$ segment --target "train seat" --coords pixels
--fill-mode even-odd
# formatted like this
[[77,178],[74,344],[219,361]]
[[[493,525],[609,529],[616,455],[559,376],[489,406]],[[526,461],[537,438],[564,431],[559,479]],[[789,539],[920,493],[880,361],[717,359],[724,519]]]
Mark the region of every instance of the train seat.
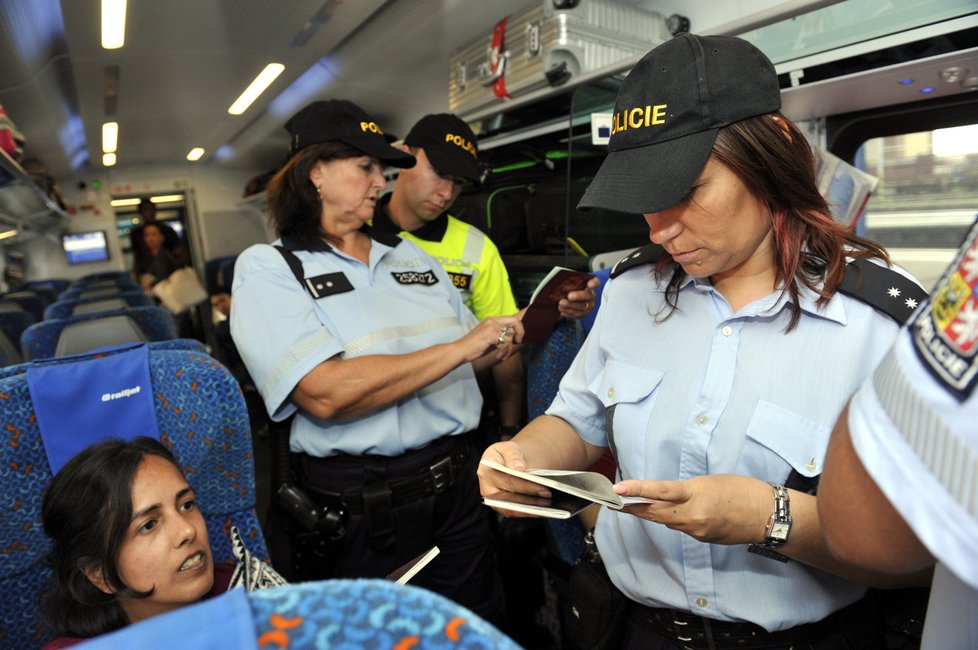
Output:
[[64,318],[71,315],[90,313],[128,307],[146,306],[148,307],[155,306],[154,300],[142,290],[121,291],[112,295],[91,298],[89,297],[60,300],[46,307],[44,313],[44,319],[57,318]]
[[106,312],[75,315],[41,321],[30,326],[23,332],[20,341],[24,359],[29,360],[74,354],[106,346],[139,341],[158,341],[177,338],[177,330],[173,317],[167,310],[157,307],[130,307]]
[[[532,346],[528,356],[527,383],[527,412],[530,420],[544,414],[556,395],[560,381],[578,352],[586,334],[580,320],[560,319],[546,342]],[[567,564],[574,564],[583,551],[583,529],[577,517],[567,520],[547,520],[548,528],[557,556]]]
[[[0,331],[15,349],[15,354],[11,355],[12,363],[19,363],[24,359],[20,347],[21,336],[26,329],[35,322],[34,317],[14,303],[4,303],[0,302]],[[6,307],[13,307],[11,310]]]
[[56,278],[51,278],[49,279],[28,281],[23,284],[21,288],[28,289],[46,288],[53,291],[55,295],[60,293],[67,289],[70,284],[70,281],[66,279]]
[[70,285],[58,296],[59,300],[73,299],[83,296],[87,297],[117,293],[121,291],[133,291],[142,290],[134,278],[127,274],[114,277],[108,277],[89,280],[84,278],[77,280]]
[[[41,494],[53,475],[30,388],[29,371],[63,371],[76,379],[87,371],[102,372],[121,356],[145,349],[148,357],[149,396],[160,440],[172,450],[193,489],[206,519],[215,562],[234,561],[227,532],[233,524],[239,529],[250,551],[259,558],[268,556],[255,511],[254,467],[248,417],[241,391],[227,370],[213,358],[199,351],[197,341],[187,349],[161,349],[180,342],[170,341],[84,355],[32,362],[0,369],[0,479],[6,487],[0,499],[0,615],[0,648],[37,649],[47,640],[37,618],[40,595],[51,575],[45,559],[51,547],[40,522]],[[61,419],[72,422],[70,437],[90,435],[80,446],[102,439],[98,430],[86,432],[81,424],[94,419],[83,405],[85,399],[66,395],[57,401]],[[72,386],[87,382],[51,381],[52,375],[35,375],[51,385]],[[45,429],[58,428],[50,419],[41,417]]]
[[22,356],[18,345],[15,345],[3,330],[0,328],[0,367],[5,367],[17,364],[22,361]]
[[142,646],[140,640],[151,639],[154,647],[179,647],[183,650],[202,650],[215,647],[231,647],[243,649],[274,648],[420,648],[452,650],[516,650],[519,646],[493,626],[462,606],[429,591],[380,579],[339,579],[289,585],[247,593],[242,590],[235,590],[216,598],[160,616],[89,641],[86,647],[95,650]]
[[219,289],[224,289],[230,292],[234,266],[237,255],[219,257],[208,260],[205,264],[205,272],[206,288],[210,294]]
[[127,271],[102,271],[81,276],[72,283],[74,285],[88,285],[106,281],[119,282],[132,281],[132,275]]
[[8,303],[14,303],[18,305],[33,316],[38,321],[43,318],[43,311],[46,305],[45,299],[32,291],[22,290],[7,293],[0,296],[0,301]]

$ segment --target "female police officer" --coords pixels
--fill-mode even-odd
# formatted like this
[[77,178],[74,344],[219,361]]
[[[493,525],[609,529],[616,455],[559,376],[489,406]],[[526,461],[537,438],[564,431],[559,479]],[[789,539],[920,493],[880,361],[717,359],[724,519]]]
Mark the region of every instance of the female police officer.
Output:
[[346,510],[345,537],[330,552],[329,565],[297,579],[331,576],[382,576],[436,544],[442,552],[414,581],[488,616],[493,613],[494,574],[486,513],[480,506],[469,433],[477,427],[482,401],[473,370],[505,359],[522,337],[522,327],[517,317],[488,318],[480,323],[464,305],[443,268],[414,245],[395,236],[372,233],[365,227],[386,184],[381,163],[402,167],[414,165],[414,157],[389,146],[376,122],[350,101],[334,100],[311,103],[288,121],[293,156],[271,181],[268,191],[271,220],[281,238],[274,247],[258,244],[241,253],[235,268],[231,322],[232,336],[272,418],[279,421],[295,413],[290,439],[302,485],[321,506]]
[[[774,67],[761,52],[742,39],[683,34],[653,50],[630,72],[618,94],[608,157],[580,205],[644,214],[653,244],[618,263],[605,289],[596,322],[549,410],[513,439],[490,447],[484,456],[515,467],[583,468],[611,446],[622,478],[615,491],[654,500],[619,512],[603,509],[596,528],[597,545],[613,583],[628,599],[622,647],[772,648],[779,647],[882,647],[881,629],[862,597],[866,589],[835,575],[868,578],[845,570],[826,553],[812,495],[783,486],[818,476],[832,425],[847,398],[880,360],[896,334],[914,283],[877,262],[887,257],[879,246],[849,234],[835,223],[815,184],[813,154],[802,133],[779,114],[780,94]],[[880,280],[891,291],[855,299],[839,292],[849,258],[856,258],[862,280]],[[479,472],[484,495],[501,490],[536,492],[539,487],[482,467]],[[895,304],[892,319],[863,300]]]

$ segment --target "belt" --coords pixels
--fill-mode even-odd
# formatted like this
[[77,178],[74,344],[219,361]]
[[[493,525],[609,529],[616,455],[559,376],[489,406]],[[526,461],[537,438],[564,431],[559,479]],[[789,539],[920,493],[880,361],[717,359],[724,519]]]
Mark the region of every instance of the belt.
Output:
[[[461,450],[436,461],[414,476],[386,481],[386,491],[389,490],[391,506],[398,506],[417,501],[443,492],[454,486],[457,477],[465,468],[468,458],[468,452]],[[366,513],[364,494],[371,491],[369,485],[357,490],[345,491],[341,493],[324,491],[310,485],[306,486],[313,498],[342,503],[347,513],[351,515],[359,515]]]
[[830,615],[821,621],[799,625],[782,631],[770,632],[755,623],[721,621],[698,616],[682,610],[647,607],[633,601],[629,602],[628,615],[630,619],[660,635],[673,640],[684,650],[719,650],[728,648],[751,649],[803,648],[815,644],[829,636],[840,631],[840,626],[845,626],[845,619],[852,616],[853,610],[863,607],[863,599]]

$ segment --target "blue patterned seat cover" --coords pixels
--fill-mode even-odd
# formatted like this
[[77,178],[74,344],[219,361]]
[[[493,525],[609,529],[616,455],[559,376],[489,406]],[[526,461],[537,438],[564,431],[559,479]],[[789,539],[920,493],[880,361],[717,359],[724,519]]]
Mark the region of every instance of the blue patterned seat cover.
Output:
[[[267,551],[254,510],[255,500],[252,444],[245,403],[238,384],[222,365],[190,344],[191,349],[161,349],[150,344],[150,371],[156,413],[162,442],[170,447],[194,490],[205,517],[216,563],[234,561],[228,533],[231,525],[237,525],[251,553],[267,559]],[[23,650],[40,647],[46,639],[39,628],[38,601],[52,574],[43,562],[50,548],[40,520],[41,494],[51,477],[28,389],[25,364],[0,369],[0,482],[5,488],[0,494],[0,648]]]
[[390,650],[503,650],[520,647],[485,620],[463,607],[439,595],[420,588],[378,579],[343,579],[290,585],[248,594],[253,612],[258,648],[359,649],[371,648]]
[[[533,346],[528,359],[527,381],[528,391],[527,406],[529,420],[542,415],[552,402],[557,393],[560,381],[574,359],[585,337],[583,326],[579,320],[560,319],[546,343]],[[584,548],[583,539],[584,531],[578,517],[566,520],[547,520],[550,535],[560,559],[569,564],[573,564],[580,556]]]

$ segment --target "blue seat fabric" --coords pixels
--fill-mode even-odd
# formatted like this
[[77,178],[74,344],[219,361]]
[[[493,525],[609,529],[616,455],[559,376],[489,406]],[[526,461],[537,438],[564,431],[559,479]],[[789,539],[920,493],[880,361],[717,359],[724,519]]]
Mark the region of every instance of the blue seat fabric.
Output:
[[[227,370],[214,359],[196,349],[161,349],[151,345],[149,359],[155,409],[162,442],[173,451],[195,493],[206,520],[215,562],[233,562],[228,532],[232,525],[239,527],[250,551],[262,558],[268,554],[255,511],[254,467],[249,423],[241,389]],[[26,374],[29,363],[0,369],[0,482],[5,488],[0,495],[0,647],[24,649],[40,647],[46,640],[37,620],[40,595],[52,576],[44,560],[51,547],[43,531],[40,516],[42,490],[52,479],[28,389]],[[70,358],[53,363],[71,363]]]

